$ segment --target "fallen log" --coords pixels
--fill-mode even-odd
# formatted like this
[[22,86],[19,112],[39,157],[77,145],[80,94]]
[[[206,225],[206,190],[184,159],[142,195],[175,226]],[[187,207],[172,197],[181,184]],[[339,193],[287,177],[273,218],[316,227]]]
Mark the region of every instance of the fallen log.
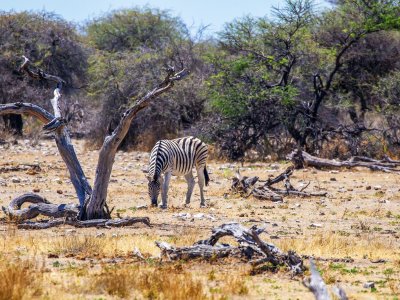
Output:
[[[283,198],[282,195],[291,195],[301,197],[326,196],[328,192],[307,192],[303,191],[309,186],[307,185],[299,190],[292,185],[290,181],[290,177],[293,173],[295,168],[294,166],[289,166],[284,172],[273,178],[267,179],[263,185],[256,186],[257,183],[262,181],[257,176],[253,177],[242,176],[238,170],[235,177],[232,180],[231,190],[232,192],[241,194],[244,197],[248,197],[252,195],[256,198],[262,200],[269,200],[275,202],[282,202]],[[273,187],[276,183],[284,182],[284,189],[280,189]]]
[[[285,266],[291,271],[293,275],[301,274],[305,271],[302,258],[292,251],[285,253],[274,245],[261,240],[259,236],[264,230],[264,228],[258,228],[254,226],[249,229],[237,223],[228,223],[213,229],[212,234],[208,239],[198,241],[193,246],[185,247],[174,247],[164,242],[156,242],[156,244],[162,251],[161,255],[166,256],[169,260],[202,258],[204,259],[228,257],[232,257],[243,258],[250,262],[254,267],[264,263],[268,263],[274,270],[281,266]],[[237,247],[225,244],[217,244],[218,240],[225,236],[233,236],[240,245]]]
[[11,166],[6,166],[8,165],[2,166],[0,168],[0,173],[15,172],[23,171],[34,172],[38,172],[42,171],[42,170],[39,164],[19,164],[21,165]]
[[[107,228],[129,226],[140,222],[150,226],[150,221],[148,217],[139,217],[116,219],[95,219],[83,221],[78,220],[77,217],[79,213],[79,206],[75,204],[53,204],[43,197],[33,193],[29,193],[20,196],[12,200],[8,207],[2,207],[3,212],[7,215],[10,221],[17,222],[17,227],[21,229],[43,229],[55,227],[63,225],[68,225],[80,228],[89,227],[103,227]],[[25,222],[24,221],[35,218],[40,215],[56,218],[55,219],[33,222],[29,221]],[[22,205],[26,203],[31,203],[28,208],[21,209]]]
[[182,247],[176,248],[165,242],[155,242],[162,252],[162,256],[166,256],[170,260],[187,260],[199,258],[209,259],[214,258],[223,258],[228,256],[238,248],[220,244],[215,246],[204,245],[200,245],[202,244],[186,247]]
[[292,161],[296,168],[296,169],[300,169],[306,167],[306,166],[313,167],[320,169],[324,168],[327,169],[336,169],[345,168],[362,167],[367,168],[373,171],[380,171],[390,173],[400,174],[400,168],[399,170],[400,162],[392,160],[386,157],[382,160],[377,160],[366,157],[362,157],[358,156],[352,157],[348,160],[344,161],[340,161],[332,159],[326,159],[317,157],[310,154],[304,151],[300,150],[295,150],[286,157]]
[[[37,217],[38,215],[42,215],[56,218],[67,217],[71,217],[76,216],[79,212],[79,206],[75,204],[53,204],[46,200],[45,198],[33,193],[29,193],[20,196],[16,198],[11,201],[8,207],[2,207],[3,212],[8,216],[10,220],[19,222]],[[21,209],[21,206],[25,203],[33,203],[27,208]]]
[[29,221],[16,225],[20,229],[34,229],[32,230],[40,229],[44,229],[61,226],[62,225],[68,225],[73,226],[79,228],[87,228],[91,227],[102,228],[108,228],[115,227],[130,226],[137,223],[142,223],[150,227],[150,221],[148,217],[131,217],[133,218],[113,219],[94,219],[90,220],[82,221],[76,219],[60,219],[40,221],[36,222]]

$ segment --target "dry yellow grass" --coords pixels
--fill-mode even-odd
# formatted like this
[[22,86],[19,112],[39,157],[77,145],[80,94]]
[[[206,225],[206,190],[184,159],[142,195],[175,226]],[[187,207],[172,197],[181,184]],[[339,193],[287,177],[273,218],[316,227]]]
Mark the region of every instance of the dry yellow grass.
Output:
[[105,266],[100,274],[93,276],[92,283],[93,289],[101,293],[105,292],[109,295],[118,296],[122,298],[132,298],[135,294],[140,295],[147,299],[183,300],[190,299],[196,300],[204,299],[206,296],[203,291],[203,287],[200,281],[193,279],[191,274],[184,271],[182,265],[175,265],[171,266],[163,266],[152,268],[133,266],[135,267],[109,267]]
[[[209,161],[208,166],[212,180],[206,191],[206,199],[210,205],[207,209],[200,209],[198,186],[194,191],[190,209],[183,206],[187,186],[182,178],[172,178],[168,210],[153,208],[138,210],[137,205],[148,204],[146,179],[140,169],[147,163],[147,154],[118,152],[109,187],[108,203],[120,216],[149,216],[153,227],[138,226],[108,229],[78,229],[67,226],[38,231],[23,231],[5,223],[0,224],[0,255],[4,260],[0,264],[0,274],[8,273],[10,268],[5,262],[9,259],[13,267],[25,261],[41,261],[30,266],[27,274],[24,268],[15,267],[14,279],[31,288],[25,290],[24,298],[63,299],[118,299],[122,297],[134,299],[261,299],[314,299],[300,281],[292,278],[285,272],[265,273],[250,277],[251,268],[248,264],[228,260],[208,262],[199,261],[172,264],[156,259],[138,260],[131,255],[133,249],[138,248],[146,257],[159,255],[160,251],[153,243],[158,240],[185,247],[209,236],[212,228],[227,222],[239,222],[246,226],[267,225],[267,233],[261,237],[285,250],[293,249],[301,255],[312,255],[328,259],[351,257],[354,263],[334,263],[330,261],[318,261],[318,266],[328,284],[340,283],[352,299],[394,299],[399,294],[400,274],[400,190],[400,177],[363,170],[343,170],[338,173],[310,169],[296,171],[291,181],[297,187],[311,182],[308,190],[328,190],[328,197],[306,198],[285,197],[285,203],[279,204],[229,194],[230,180],[240,165]],[[36,146],[20,141],[19,145],[0,150],[0,165],[38,162],[43,171],[34,176],[21,172],[1,173],[0,180],[8,184],[0,186],[0,205],[7,205],[12,198],[35,188],[40,190],[39,194],[56,203],[76,202],[76,197],[65,167],[52,141],[42,141]],[[241,173],[246,176],[259,176],[264,179],[281,172],[288,164],[246,164]],[[78,155],[90,180],[94,178],[97,151],[85,150],[82,141],[74,141]],[[367,281],[376,281],[377,290],[364,289],[362,284]],[[177,213],[189,213],[192,217],[185,219],[176,218]],[[223,238],[221,242],[234,243],[232,238]],[[18,177],[21,183],[13,183],[11,177]],[[193,218],[197,214],[205,214],[206,218]],[[378,259],[384,259],[386,263],[371,263]],[[167,284],[172,286],[171,293],[167,291]],[[36,293],[29,284],[39,288]],[[55,190],[62,190],[63,194],[56,194]],[[35,274],[35,281],[28,274]],[[309,224],[321,224],[315,228]],[[8,298],[14,297],[8,292]]]
[[0,258],[0,300],[13,300],[28,299],[42,295],[42,281],[43,273],[38,266],[36,261],[32,260],[20,260],[10,261],[4,258]]
[[323,233],[318,233],[310,237],[302,238],[291,238],[278,240],[275,244],[285,251],[294,250],[298,253],[320,257],[342,258],[349,257],[357,259],[379,259],[394,260],[400,258],[400,250],[397,246],[397,242],[395,238],[382,237],[375,234],[366,235],[356,238],[351,238],[332,232],[325,232]]

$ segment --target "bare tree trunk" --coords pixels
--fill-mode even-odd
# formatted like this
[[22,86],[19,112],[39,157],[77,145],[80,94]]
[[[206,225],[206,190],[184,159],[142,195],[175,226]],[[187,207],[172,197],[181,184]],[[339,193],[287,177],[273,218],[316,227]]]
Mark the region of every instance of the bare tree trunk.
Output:
[[[106,137],[100,150],[93,190],[86,178],[71,142],[68,130],[66,126],[66,122],[62,117],[58,102],[61,96],[60,91],[64,81],[60,78],[56,76],[48,74],[41,70],[31,70],[29,67],[29,60],[24,56],[24,62],[21,68],[31,77],[37,79],[43,79],[56,82],[58,87],[54,90],[54,97],[51,101],[54,112],[54,116],[42,108],[36,105],[28,103],[16,103],[0,105],[0,115],[9,114],[28,114],[36,117],[45,124],[43,128],[46,132],[55,132],[55,138],[58,149],[70,173],[70,177],[76,191],[80,205],[78,220],[111,219],[110,212],[106,204],[108,186],[113,165],[118,147],[127,133],[130,125],[132,121],[138,112],[147,107],[151,100],[173,87],[175,81],[182,80],[189,72],[184,69],[174,75],[174,68],[168,68],[166,77],[162,82],[140,99],[130,108],[124,113],[117,127],[111,134]],[[44,211],[46,215],[58,217],[63,215],[64,212],[61,207],[55,211],[47,207],[39,209],[45,205],[53,205],[49,203],[40,203],[28,211],[22,210],[12,201],[8,209],[2,208],[10,215],[21,216],[25,219],[36,216]],[[34,199],[39,200],[30,194],[26,194],[19,197],[27,201]],[[59,225],[61,222],[53,222],[36,228],[46,228]],[[117,224],[130,224],[134,223],[134,219],[130,219]],[[34,228],[34,225],[28,224],[28,228]]]
[[110,218],[110,216],[106,204],[107,190],[114,160],[118,147],[128,132],[130,124],[138,112],[147,107],[151,100],[173,87],[175,81],[180,80],[185,77],[188,73],[185,69],[175,74],[172,68],[168,70],[168,74],[164,81],[151,91],[149,92],[124,113],[118,125],[111,135],[106,136],[100,151],[98,163],[96,171],[96,175],[93,192],[92,196],[85,203],[85,207],[81,211],[80,219],[82,220],[98,218]]

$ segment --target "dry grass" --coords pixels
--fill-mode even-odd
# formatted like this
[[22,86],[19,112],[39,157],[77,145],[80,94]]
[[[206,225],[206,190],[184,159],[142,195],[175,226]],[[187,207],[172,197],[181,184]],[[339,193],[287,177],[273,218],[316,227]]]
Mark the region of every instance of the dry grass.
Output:
[[42,280],[43,274],[35,261],[25,260],[19,260],[12,262],[10,262],[3,257],[0,261],[0,300],[28,299],[40,296],[42,292]]
[[[330,266],[330,262],[319,261],[318,265],[328,283],[333,284],[339,280],[352,299],[394,299],[399,293],[400,256],[399,247],[400,218],[399,209],[400,202],[399,177],[366,170],[341,170],[337,173],[312,169],[298,170],[292,177],[292,184],[297,187],[311,182],[307,190],[327,190],[328,197],[306,198],[285,197],[285,204],[279,204],[228,194],[232,176],[240,164],[208,161],[212,181],[206,190],[206,201],[211,205],[206,209],[199,209],[199,191],[196,184],[190,208],[183,207],[187,186],[183,178],[172,178],[167,211],[155,208],[137,209],[137,206],[148,205],[147,183],[141,169],[147,162],[148,153],[118,152],[109,188],[108,202],[122,216],[149,216],[153,227],[137,226],[107,229],[85,228],[77,229],[66,226],[37,231],[17,230],[14,226],[3,223],[0,230],[0,257],[7,257],[18,264],[32,257],[44,258],[44,274],[39,267],[29,269],[37,277],[36,286],[43,280],[42,293],[36,298],[59,299],[117,299],[121,297],[132,299],[185,299],[312,299],[312,295],[299,281],[293,280],[286,272],[266,273],[249,277],[251,267],[244,263],[230,260],[207,262],[202,261],[186,262],[181,266],[155,260],[140,261],[130,255],[134,248],[138,248],[145,257],[157,256],[161,253],[153,241],[165,241],[177,246],[191,245],[196,241],[209,237],[212,228],[227,222],[239,222],[248,227],[267,222],[267,233],[262,237],[285,250],[293,249],[300,254],[329,258],[354,257],[354,263],[348,263],[340,268]],[[40,194],[55,203],[77,202],[75,192],[69,181],[68,172],[53,141],[42,140],[34,148],[23,140],[17,145],[0,145],[0,165],[38,162],[44,171],[34,176],[21,172],[0,173],[0,181],[6,182],[8,186],[0,186],[0,204],[6,206],[12,198],[36,188],[40,189]],[[240,170],[243,176],[259,176],[264,180],[280,173],[288,165],[258,162],[256,166],[247,164]],[[85,171],[92,182],[96,172],[97,151],[84,150],[84,141],[73,141]],[[175,216],[180,213],[212,215],[216,220],[191,218],[183,220]],[[377,291],[364,290],[362,283],[374,280],[377,284]],[[234,239],[226,237],[220,241],[235,245]],[[372,263],[371,259],[383,258],[386,263]],[[13,183],[11,177],[20,177],[21,183]],[[319,223],[322,227],[310,228],[311,223]],[[64,194],[55,194],[56,189],[61,189]],[[36,297],[29,292],[24,298]],[[3,262],[0,269],[5,270],[7,265]]]
[[163,266],[154,268],[140,267],[137,266],[120,268],[116,267],[109,267],[105,266],[100,274],[93,277],[92,285],[94,289],[101,293],[105,292],[109,295],[125,298],[132,296],[134,291],[140,293],[143,298],[150,299],[172,299],[176,300],[193,299],[204,299],[205,296],[201,282],[194,279],[190,273],[183,271],[181,265]]
[[105,241],[103,239],[92,236],[82,236],[72,235],[70,236],[65,236],[61,238],[54,241],[51,248],[53,253],[68,256],[78,256],[89,257],[100,256],[104,254]]
[[400,254],[400,250],[396,248],[396,240],[391,237],[381,237],[377,235],[370,234],[354,238],[355,237],[350,238],[333,232],[325,232],[323,233],[319,233],[307,238],[295,239],[297,238],[277,240],[276,245],[279,246],[283,251],[293,250],[299,253],[307,255],[312,255],[329,258],[329,257],[338,258],[348,257],[357,258],[364,258],[375,259],[379,258],[386,259],[397,259]]
[[220,294],[225,296],[232,295],[244,296],[249,294],[249,288],[247,284],[245,279],[245,275],[240,273],[230,274],[225,273],[220,275],[215,274],[214,272],[210,272],[208,276],[209,280],[215,282],[215,286],[209,290],[214,294]]

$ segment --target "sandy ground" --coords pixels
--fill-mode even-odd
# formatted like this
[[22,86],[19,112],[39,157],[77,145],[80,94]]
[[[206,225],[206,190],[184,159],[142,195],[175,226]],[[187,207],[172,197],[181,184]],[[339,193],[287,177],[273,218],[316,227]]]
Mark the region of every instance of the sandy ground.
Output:
[[[337,283],[345,289],[350,299],[400,299],[400,176],[360,169],[334,171],[309,169],[295,171],[291,181],[294,186],[299,187],[309,183],[308,191],[327,191],[329,196],[308,198],[285,197],[284,203],[275,203],[229,194],[230,181],[240,164],[211,161],[208,165],[212,182],[206,189],[207,208],[199,209],[199,191],[196,185],[190,208],[184,207],[186,184],[183,178],[173,177],[171,181],[168,211],[155,208],[137,209],[143,205],[148,205],[147,180],[141,169],[147,165],[148,154],[137,152],[118,152],[116,159],[109,188],[108,203],[110,207],[115,207],[114,214],[122,216],[148,216],[153,224],[152,229],[141,225],[126,228],[110,229],[75,229],[67,226],[39,231],[29,231],[17,230],[3,219],[0,226],[1,245],[0,256],[9,259],[32,259],[39,263],[43,276],[41,292],[26,297],[54,299],[111,299],[119,296],[98,286],[93,278],[110,266],[158,268],[150,263],[138,262],[129,255],[135,247],[145,254],[158,255],[160,250],[153,244],[156,239],[179,245],[188,245],[209,235],[212,228],[226,222],[239,222],[246,226],[266,224],[267,230],[262,236],[264,240],[271,242],[286,251],[292,249],[301,255],[312,255],[326,260],[316,262],[330,288]],[[284,271],[250,275],[251,267],[242,262],[224,260],[220,262],[192,262],[183,264],[184,271],[192,276],[194,280],[201,283],[203,294],[200,298],[219,299],[314,299],[302,283],[302,278],[292,278]],[[37,173],[28,171],[0,172],[0,205],[6,206],[11,199],[23,193],[35,191],[55,203],[69,203],[77,201],[64,164],[53,141],[40,141],[38,145],[32,146],[29,141],[20,140],[17,145],[0,145],[0,168],[25,164],[40,164],[41,171]],[[240,169],[242,174],[247,176],[256,175],[263,179],[277,175],[288,166],[288,162],[269,163],[246,163]],[[73,140],[76,150],[89,180],[93,182],[98,153],[85,148],[84,140]],[[152,298],[140,292],[132,292],[124,298]],[[76,241],[87,239],[84,249],[76,254]],[[375,288],[365,288],[364,283],[375,282]],[[181,213],[191,214],[186,218],[177,217]],[[333,261],[348,258],[349,262]]]

